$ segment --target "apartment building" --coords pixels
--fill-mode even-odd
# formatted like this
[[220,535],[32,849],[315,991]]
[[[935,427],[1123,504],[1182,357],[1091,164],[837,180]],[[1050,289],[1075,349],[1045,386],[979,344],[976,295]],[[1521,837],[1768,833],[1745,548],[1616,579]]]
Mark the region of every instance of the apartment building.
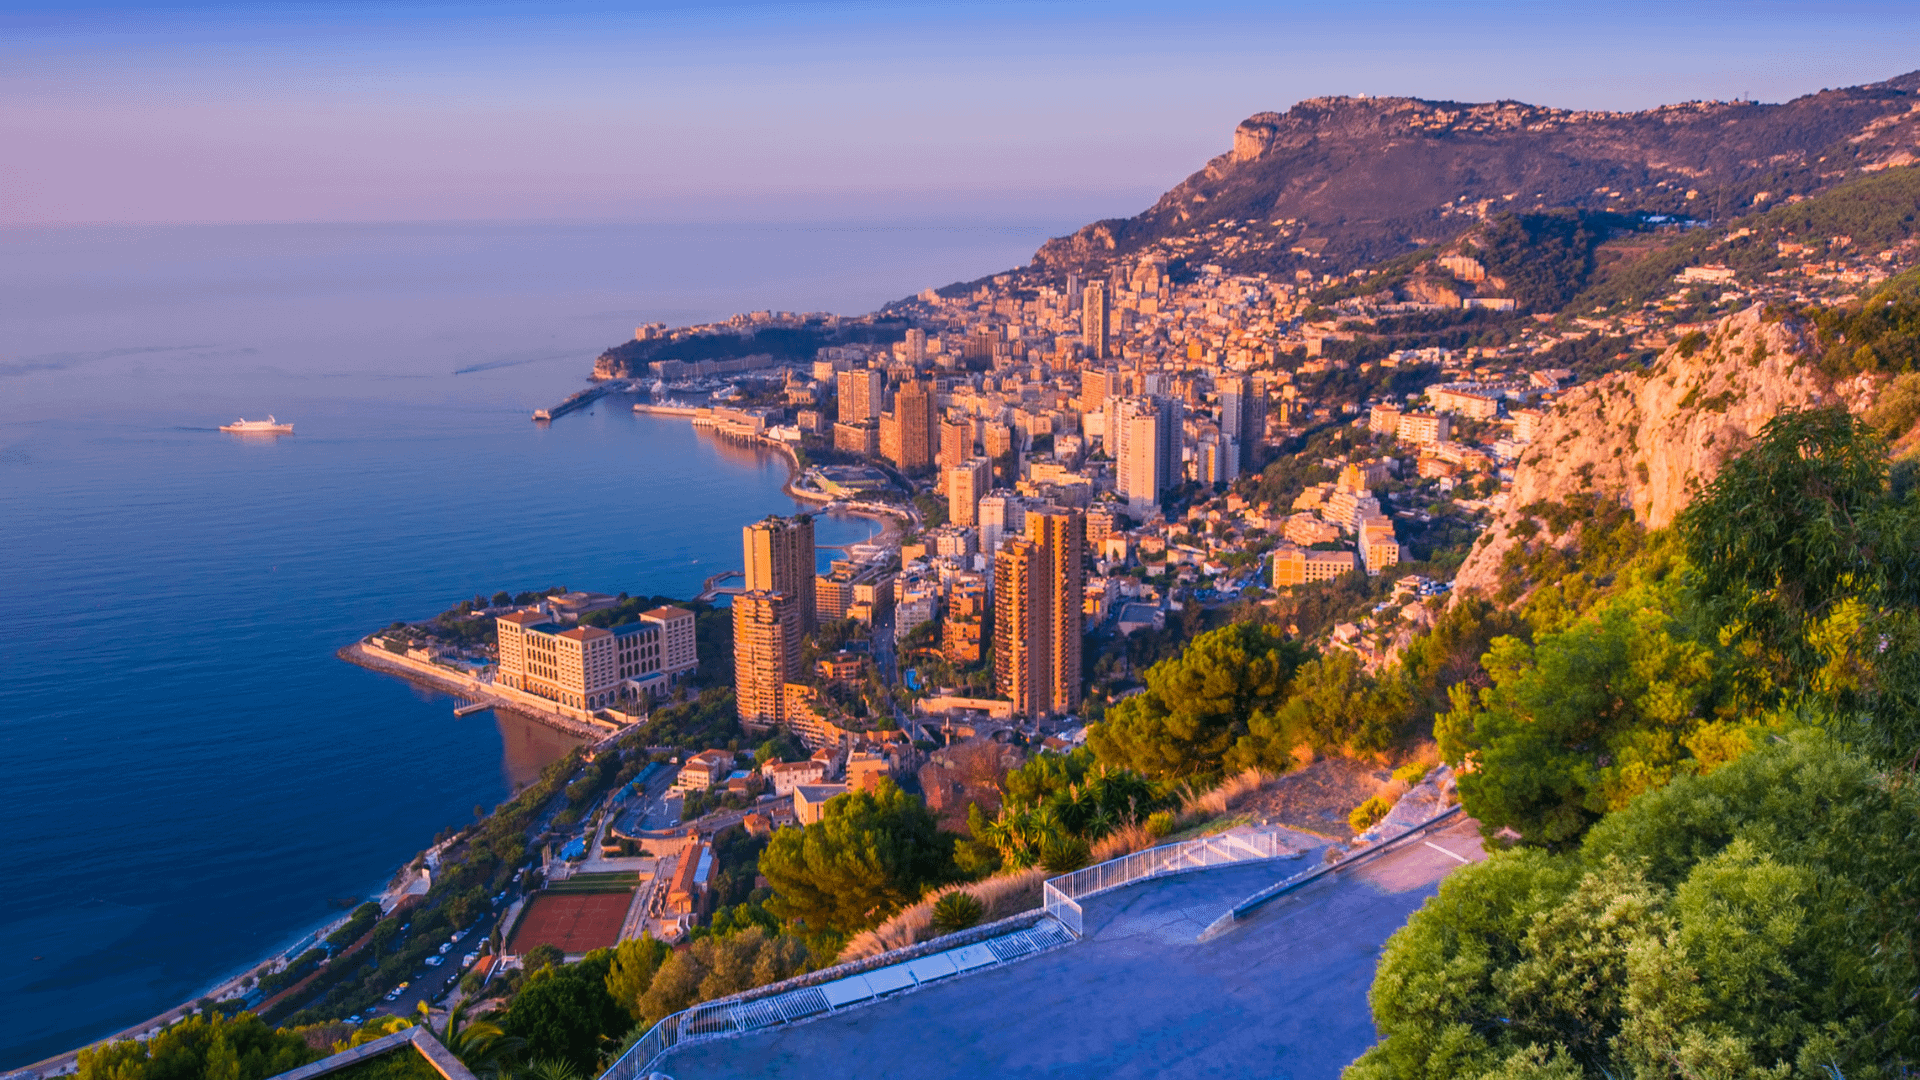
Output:
[[996,685],[1002,695],[1013,701],[1015,713],[1035,717],[1071,713],[1079,704],[1084,618],[1085,521],[1079,511],[1047,507],[1028,511],[1025,536],[1004,543],[995,560],[994,655]]
[[801,513],[790,518],[771,516],[743,528],[743,552],[746,590],[785,593],[792,596],[798,610],[801,632],[812,632],[818,626],[815,602],[816,552],[813,518]]
[[783,720],[783,689],[800,675],[802,626],[797,598],[791,593],[753,590],[733,598],[737,711],[742,724],[754,729],[766,729]]
[[1272,582],[1275,587],[1287,587],[1330,580],[1355,569],[1356,563],[1355,553],[1351,551],[1328,551],[1308,550],[1283,544],[1273,553]]

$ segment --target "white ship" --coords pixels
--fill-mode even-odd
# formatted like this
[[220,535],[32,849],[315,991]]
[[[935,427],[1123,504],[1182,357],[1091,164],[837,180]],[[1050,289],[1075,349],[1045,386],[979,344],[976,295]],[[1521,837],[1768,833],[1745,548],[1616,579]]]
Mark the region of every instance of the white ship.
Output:
[[242,418],[231,424],[221,426],[220,430],[224,432],[251,434],[293,434],[294,427],[292,423],[280,423],[271,414],[266,421],[250,421]]

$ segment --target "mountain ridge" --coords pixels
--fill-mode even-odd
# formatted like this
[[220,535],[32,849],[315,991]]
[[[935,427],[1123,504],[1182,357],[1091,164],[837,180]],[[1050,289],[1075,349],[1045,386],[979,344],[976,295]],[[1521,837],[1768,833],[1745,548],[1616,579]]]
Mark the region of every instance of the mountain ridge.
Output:
[[1647,212],[1722,220],[1825,190],[1848,177],[1920,157],[1920,70],[1883,81],[1808,94],[1782,103],[1693,101],[1628,112],[1568,110],[1513,101],[1466,103],[1406,97],[1317,97],[1280,112],[1258,112],[1235,127],[1232,145],[1135,217],[1101,220],[1041,245],[1031,265],[1047,272],[1092,272],[1117,259],[1224,222],[1252,235],[1245,242],[1206,254],[1238,272],[1307,270],[1337,274],[1448,239],[1504,210],[1579,209]]

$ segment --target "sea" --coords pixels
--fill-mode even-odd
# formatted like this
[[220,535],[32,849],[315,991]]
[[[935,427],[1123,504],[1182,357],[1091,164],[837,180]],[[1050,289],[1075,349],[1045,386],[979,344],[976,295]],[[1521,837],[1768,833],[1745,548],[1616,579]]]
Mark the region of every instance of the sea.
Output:
[[[1018,265],[1070,223],[911,223],[790,225],[473,223],[0,228],[0,842],[9,880],[0,893],[0,1071],[22,1066],[141,1022],[288,948],[385,883],[437,834],[495,805],[573,743],[540,724],[490,712],[455,719],[450,698],[336,660],[336,649],[393,620],[419,620],[479,594],[549,588],[692,597],[708,575],[739,566],[739,526],[770,513],[794,513],[782,457],[718,442],[677,419],[636,416],[620,397],[541,426],[529,414],[583,387],[595,356],[649,321],[686,324],[756,309],[858,313],[924,289]],[[219,424],[271,415],[296,426],[294,436],[223,435]],[[817,527],[821,544],[862,540],[872,521],[826,517]]]

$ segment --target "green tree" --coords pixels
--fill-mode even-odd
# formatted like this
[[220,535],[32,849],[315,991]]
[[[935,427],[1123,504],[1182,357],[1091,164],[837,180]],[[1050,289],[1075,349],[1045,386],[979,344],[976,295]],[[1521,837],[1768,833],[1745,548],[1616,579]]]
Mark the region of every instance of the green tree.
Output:
[[1707,628],[1689,624],[1683,613],[1699,611],[1676,577],[1622,595],[1603,604],[1593,615],[1529,645],[1511,636],[1496,639],[1483,661],[1494,683],[1475,697],[1462,685],[1455,689],[1455,708],[1435,722],[1442,756],[1453,764],[1473,763],[1459,778],[1462,800],[1487,831],[1512,828],[1527,842],[1559,847],[1574,843],[1601,815],[1684,772],[1711,769],[1740,754],[1748,744],[1748,725],[1729,717],[1727,671]]
[[1754,446],[1730,462],[1675,523],[1707,597],[1733,638],[1744,639],[1771,683],[1798,697],[1812,697],[1861,726],[1870,742],[1888,759],[1910,764],[1920,753],[1920,542],[1920,497],[1893,489],[1884,440],[1842,408],[1782,413],[1767,424]]
[[149,1041],[122,1040],[79,1051],[76,1076],[81,1080],[259,1080],[307,1064],[321,1056],[297,1033],[272,1028],[251,1013],[243,1012],[229,1018],[219,1014],[195,1016],[169,1027]]
[[649,934],[622,942],[615,947],[614,956],[605,980],[605,988],[610,997],[637,1021],[642,1018],[640,998],[650,986],[656,972],[672,951],[668,946],[655,940]]
[[1087,742],[1101,762],[1156,778],[1186,778],[1218,773],[1228,764],[1228,756],[1248,733],[1255,714],[1273,709],[1284,700],[1287,686],[1304,656],[1302,648],[1266,625],[1237,623],[1198,635],[1180,656],[1156,664],[1146,673],[1147,690],[1113,706],[1105,720],[1090,727]]
[[579,963],[562,967],[548,966],[532,972],[510,1004],[502,1029],[507,1036],[522,1040],[529,1056],[549,1057],[569,1062],[585,1074],[595,1070],[603,1042],[623,1036],[634,1024],[631,1014],[607,992],[606,979],[614,958],[611,948],[592,952]]
[[921,895],[927,888],[954,878],[950,840],[941,838],[934,817],[920,802],[884,779],[873,792],[853,792],[833,798],[822,808],[822,820],[805,828],[778,831],[760,858],[760,870],[775,891],[765,907],[782,920],[804,927],[808,935],[848,935],[876,926]]
[[1911,1007],[1912,987],[1920,982],[1914,931],[1920,896],[1908,839],[1920,814],[1920,792],[1825,735],[1804,731],[1765,746],[1706,776],[1683,776],[1604,818],[1576,851],[1517,848],[1455,873],[1388,943],[1370,997],[1380,1041],[1346,1071],[1349,1078],[1623,1077],[1902,1076],[1920,1054],[1920,1018]]
[[[436,1034],[441,1044],[479,1078],[499,1077],[506,1060],[519,1051],[522,1045],[520,1040],[508,1037],[498,1025],[489,1021],[470,1021],[467,1014],[468,1002],[463,1000],[451,1009],[442,1028]],[[420,1025],[432,1030],[428,1003],[421,1001],[417,1009]]]

